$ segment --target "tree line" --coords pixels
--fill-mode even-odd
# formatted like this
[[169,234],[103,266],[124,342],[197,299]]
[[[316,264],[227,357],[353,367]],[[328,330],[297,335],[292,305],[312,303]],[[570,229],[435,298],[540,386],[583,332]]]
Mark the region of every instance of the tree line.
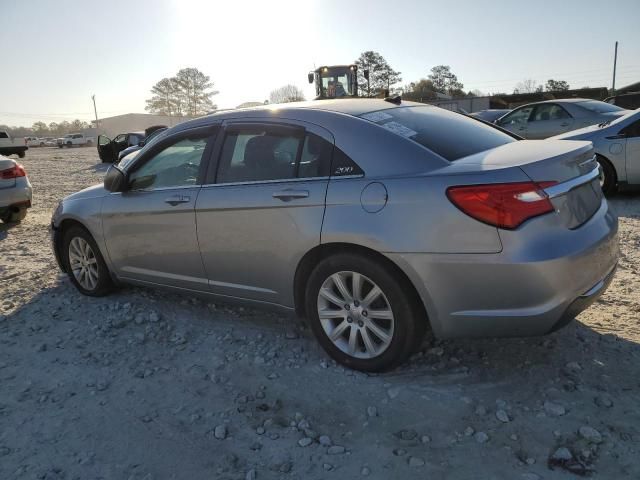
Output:
[[0,125],[0,130],[5,130],[11,133],[12,136],[17,137],[29,136],[44,137],[58,137],[63,136],[69,133],[81,131],[91,128],[91,126],[88,122],[77,119],[70,122],[65,120],[61,122],[51,122],[48,124],[42,121],[35,122],[31,127]]

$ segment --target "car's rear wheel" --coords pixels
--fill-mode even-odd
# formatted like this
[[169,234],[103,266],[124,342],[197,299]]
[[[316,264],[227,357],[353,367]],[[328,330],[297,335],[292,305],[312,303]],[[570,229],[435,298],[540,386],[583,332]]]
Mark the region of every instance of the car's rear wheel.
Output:
[[22,221],[26,217],[27,211],[27,207],[12,207],[3,214],[1,218],[4,223],[18,223]]
[[600,175],[599,177],[600,185],[605,195],[609,195],[614,194],[617,190],[617,176],[615,170],[613,166],[609,161],[609,160],[601,156],[597,156],[597,160],[600,166]]
[[109,293],[114,287],[106,264],[93,238],[87,231],[75,225],[66,231],[63,238],[63,252],[66,271],[71,281],[81,293],[91,296],[103,296]]
[[19,154],[17,154],[19,158],[24,158],[25,156],[25,152],[23,151],[19,152],[17,153]]
[[360,255],[350,254],[339,254],[327,258],[320,262],[312,272],[307,283],[305,303],[307,316],[316,338],[331,357],[343,365],[363,371],[380,371],[392,368],[403,362],[420,342],[424,334],[426,321],[412,296],[408,293],[411,289],[401,277],[381,263]]

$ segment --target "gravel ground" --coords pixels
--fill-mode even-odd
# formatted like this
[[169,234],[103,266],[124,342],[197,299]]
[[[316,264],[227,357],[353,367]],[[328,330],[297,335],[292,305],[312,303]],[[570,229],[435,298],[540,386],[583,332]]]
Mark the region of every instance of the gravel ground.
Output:
[[95,148],[29,150],[23,162],[34,186],[34,205],[22,225],[0,225],[0,479],[222,479],[329,478],[552,479],[585,475],[605,479],[640,478],[640,326],[637,315],[640,310],[640,196],[625,194],[610,200],[620,217],[621,263],[608,293],[567,328],[544,338],[468,340],[429,343],[401,369],[382,375],[367,375],[344,369],[329,360],[300,321],[254,310],[228,307],[150,289],[127,288],[101,299],[82,297],[58,270],[50,249],[47,227],[55,205],[63,196],[101,181],[105,169],[98,162]]

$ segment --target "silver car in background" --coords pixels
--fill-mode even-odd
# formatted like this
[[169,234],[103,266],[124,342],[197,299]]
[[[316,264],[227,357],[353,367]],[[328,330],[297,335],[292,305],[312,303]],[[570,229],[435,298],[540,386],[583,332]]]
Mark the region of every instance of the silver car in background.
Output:
[[23,166],[10,158],[0,155],[0,219],[5,223],[14,223],[19,222],[25,218],[27,209],[31,207],[32,197],[32,187],[30,183],[26,172]]
[[601,183],[603,191],[607,194],[615,193],[619,186],[634,185],[640,185],[640,110],[630,111],[625,115],[614,120],[605,122],[554,137],[554,139],[590,141],[594,146],[598,161],[601,166]]
[[497,125],[527,139],[543,139],[595,124],[614,120],[618,117],[630,112],[620,107],[596,100],[586,99],[559,99],[533,103],[519,107],[495,121]]
[[97,296],[107,294],[115,283],[168,287],[178,291],[290,311],[306,318],[321,345],[335,360],[353,368],[376,372],[396,366],[416,349],[428,328],[439,338],[540,335],[561,327],[597,298],[609,286],[617,261],[617,222],[598,184],[598,166],[589,141],[520,141],[498,129],[456,113],[423,104],[366,99],[316,101],[223,112],[177,125],[163,134],[163,138],[144,147],[125,167],[111,166],[103,183],[64,198],[52,217],[52,244],[61,267],[82,294]]

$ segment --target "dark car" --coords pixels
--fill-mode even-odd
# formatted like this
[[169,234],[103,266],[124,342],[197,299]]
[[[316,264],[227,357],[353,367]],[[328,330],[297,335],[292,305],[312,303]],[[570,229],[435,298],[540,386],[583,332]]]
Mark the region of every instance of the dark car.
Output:
[[132,146],[139,146],[142,141],[143,143],[150,134],[160,129],[165,129],[168,127],[161,125],[149,127],[143,132],[136,132],[122,133],[111,139],[105,135],[100,135],[98,138],[98,146],[97,146],[99,157],[103,163],[115,163],[118,161],[120,152]]
[[[149,133],[148,133],[147,137],[136,145],[130,146],[119,152],[117,160],[119,162],[124,158],[131,153],[139,150],[145,145],[155,138],[161,133],[167,130],[167,127],[162,126],[157,128]],[[154,128],[153,126],[149,128]]]
[[632,92],[630,93],[622,94],[609,97],[604,100],[605,102],[624,108],[632,110],[640,108],[640,92]]

